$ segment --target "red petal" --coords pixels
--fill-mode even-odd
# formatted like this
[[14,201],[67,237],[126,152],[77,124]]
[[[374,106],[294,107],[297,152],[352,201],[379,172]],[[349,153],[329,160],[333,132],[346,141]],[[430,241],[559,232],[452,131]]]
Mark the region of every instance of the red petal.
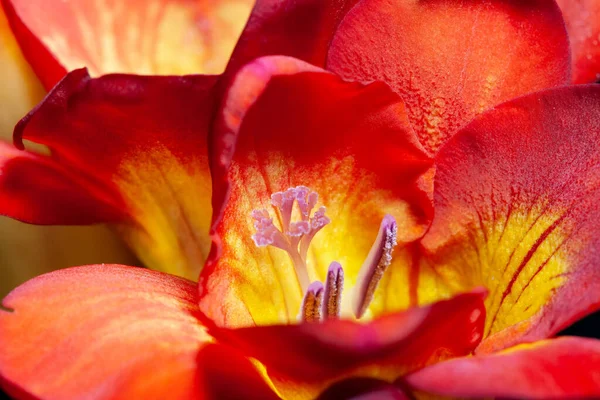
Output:
[[563,337],[510,348],[499,353],[473,357],[455,359],[431,366],[408,376],[406,380],[413,388],[435,394],[455,397],[484,398],[571,399],[600,398],[600,377],[597,372],[600,368],[600,341],[593,339]]
[[4,299],[2,306],[9,310],[0,312],[0,374],[6,390],[15,395],[14,389],[22,390],[41,398],[57,398],[74,399],[87,397],[93,393],[94,398],[129,399],[135,398],[156,399],[162,398],[203,399],[197,366],[199,351],[210,338],[198,321],[196,286],[191,282],[165,274],[139,268],[114,265],[97,265],[65,269],[37,277],[16,289]]
[[363,0],[349,12],[340,24],[329,49],[327,68],[347,79],[368,82],[382,79],[403,97],[412,123],[426,149],[433,153],[461,126],[469,121],[477,114],[501,102],[532,91],[568,83],[570,76],[570,63],[568,41],[560,11],[554,2],[542,0],[449,1],[445,0],[426,1],[404,0]]
[[10,145],[0,141],[0,213],[27,222],[41,224],[89,224],[101,222],[115,222],[128,217],[122,210],[122,202],[118,195],[113,195],[102,187],[95,185],[84,177],[66,168],[52,158],[16,149]]
[[205,398],[218,400],[225,399],[249,399],[272,400],[280,398],[271,388],[265,379],[269,379],[265,374],[260,372],[250,360],[228,346],[213,344],[204,347],[199,354],[200,370],[199,374],[204,386]]
[[421,267],[423,275],[427,272],[430,280],[422,279],[420,288],[426,292],[435,282],[438,289],[445,287],[461,291],[473,286],[486,286],[490,291],[487,306],[486,337],[478,350],[483,351],[506,347],[519,342],[547,338],[582,316],[600,308],[600,228],[594,216],[600,212],[600,113],[600,86],[591,85],[560,88],[533,94],[499,106],[478,118],[455,136],[440,152],[437,159],[436,186],[434,194],[435,216],[431,228],[423,240],[426,258]]
[[215,73],[222,72],[251,10],[253,0],[224,0],[205,2],[166,0],[134,0],[123,2],[112,0],[84,1],[2,0],[12,27],[27,58],[48,90],[62,78],[65,72],[86,66],[94,76],[109,73],[166,74]]
[[408,127],[400,99],[382,83],[366,86],[343,82],[337,77],[291,57],[264,57],[241,69],[228,91],[215,135],[212,163],[215,240],[212,256],[203,273],[201,284],[203,310],[218,323],[233,327],[296,320],[302,295],[288,256],[283,250],[258,248],[252,240],[254,232],[251,210],[269,207],[270,194],[298,185],[305,185],[316,191],[334,221],[323,229],[312,242],[309,262],[319,280],[323,280],[330,262],[336,260],[342,262],[349,288],[355,282],[357,273],[377,235],[382,218],[387,212],[397,216],[400,244],[421,236],[428,221],[429,200],[419,185],[420,176],[431,166]]
[[249,20],[235,48],[228,67],[230,71],[236,70],[245,64],[258,57],[270,55],[282,55],[291,56],[324,68],[328,47],[337,26],[348,10],[360,0],[300,0],[291,2],[284,0],[257,0]]
[[323,323],[305,323],[298,325],[281,325],[244,328],[234,330],[216,327],[209,328],[209,332],[219,341],[230,344],[248,356],[256,358],[265,365],[277,387],[285,394],[286,386],[295,383],[309,387],[316,383],[325,385],[345,375],[358,376],[370,376],[391,381],[405,373],[448,357],[465,355],[471,352],[480,340],[485,319],[485,310],[483,304],[483,292],[479,291],[465,294],[421,308],[415,308],[381,317],[367,324],[362,324],[345,320],[336,320]]
[[573,83],[590,83],[600,80],[600,2],[597,0],[556,0],[564,16],[571,46],[572,54]]
[[[209,248],[208,230],[210,221],[210,174],[208,168],[206,140],[209,122],[213,114],[213,88],[216,78],[208,76],[168,77],[144,77],[128,75],[111,75],[91,80],[85,70],[76,70],[65,77],[40,105],[18,124],[15,131],[15,142],[21,147],[24,139],[48,146],[52,152],[52,163],[74,175],[81,176],[88,186],[101,187],[102,196],[121,199],[120,207],[130,218],[122,230],[125,237],[148,266],[196,279]],[[87,223],[86,219],[77,220],[65,209],[58,215],[47,216],[55,223]],[[30,190],[26,193],[28,203],[39,202],[39,194]],[[12,174],[1,179],[18,182],[22,176]],[[104,216],[95,214],[86,217],[99,219]],[[78,197],[89,196],[84,190]],[[60,221],[59,217],[65,215],[70,218]],[[65,197],[76,190],[72,189]]]

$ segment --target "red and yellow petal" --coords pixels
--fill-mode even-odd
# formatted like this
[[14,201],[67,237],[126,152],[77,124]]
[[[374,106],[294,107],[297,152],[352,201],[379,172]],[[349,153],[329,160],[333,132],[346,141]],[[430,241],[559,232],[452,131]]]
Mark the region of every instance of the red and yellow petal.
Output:
[[[211,186],[208,168],[207,139],[208,126],[213,114],[212,91],[216,78],[208,76],[168,77],[143,77],[127,75],[113,75],[91,79],[84,69],[69,74],[48,96],[43,103],[20,122],[15,131],[15,141],[20,147],[25,139],[46,146],[52,151],[52,156],[40,156],[8,150],[11,158],[3,162],[2,189],[10,201],[0,203],[0,213],[35,223],[82,224],[93,222],[113,222],[106,215],[86,206],[85,200],[91,196],[114,199],[120,220],[119,229],[141,259],[150,267],[196,280],[211,245],[208,235],[211,213],[210,200]],[[52,191],[48,204],[39,202],[39,190]],[[60,200],[54,213],[42,210],[33,216],[37,209],[51,206],[56,197]],[[17,192],[20,198],[9,197],[6,188]],[[78,188],[70,177],[77,177],[81,183]],[[33,177],[43,167],[48,169]],[[36,178],[37,187],[29,185]],[[28,174],[28,181],[23,180],[24,173]]]
[[570,62],[569,43],[560,11],[554,2],[542,0],[520,0],[468,1],[362,0],[342,20],[330,45],[326,67],[346,79],[367,82],[381,80],[389,84],[405,101],[409,118],[423,145],[430,153],[434,153],[460,127],[471,120],[474,116],[495,105],[526,93],[568,83],[570,78]]
[[228,71],[236,71],[245,64],[261,56],[276,55],[284,55],[294,57],[320,67],[324,67],[329,44],[341,19],[360,0],[300,0],[291,2],[278,0],[257,0],[254,8],[238,42],[233,52],[230,62],[227,67]]
[[398,222],[398,242],[404,243],[420,236],[428,222],[430,203],[419,179],[431,165],[410,130],[401,100],[383,84],[363,85],[344,82],[334,75],[295,59],[284,57],[264,57],[243,68],[228,89],[220,118],[211,165],[214,182],[214,244],[210,258],[201,278],[201,309],[219,324],[231,327],[296,321],[302,294],[288,255],[282,250],[266,247],[258,248],[253,241],[254,228],[251,213],[254,209],[269,208],[275,217],[275,209],[269,203],[271,194],[298,185],[308,186],[319,194],[319,203],[325,205],[332,222],[315,236],[308,258],[309,274],[312,280],[324,280],[329,264],[335,260],[344,267],[348,292],[355,282],[358,271],[377,235],[382,218],[386,213],[394,215]]
[[[491,293],[486,301],[487,314],[485,338],[477,351],[484,352],[507,347],[516,343],[547,338],[584,315],[600,308],[600,252],[600,231],[596,219],[600,203],[600,118],[597,111],[600,106],[600,86],[584,85],[549,90],[529,95],[501,105],[477,118],[446,144],[437,156],[434,198],[435,216],[419,250],[417,263],[418,285],[414,289],[421,303],[476,286],[486,286]],[[389,281],[388,294],[402,289],[398,281]]]
[[596,0],[556,0],[561,9],[565,20],[571,46],[572,56],[573,83],[592,83],[600,80],[600,3]]
[[27,58],[48,90],[59,81],[66,72],[86,66],[93,76],[110,73],[162,74],[222,73],[253,5],[253,0],[224,0],[205,2],[178,0],[135,0],[124,2],[117,0],[78,1],[14,0],[2,0],[12,27]]
[[415,389],[439,395],[463,398],[499,398],[556,399],[595,399],[600,397],[600,377],[597,373],[600,368],[600,341],[593,339],[569,337],[562,337],[528,344],[524,344],[496,353],[479,356],[459,358],[433,365],[408,376],[405,381]]
[[16,289],[4,299],[0,313],[0,383],[8,393],[18,397],[18,393],[26,393],[38,399],[65,399],[84,398],[92,393],[98,399],[164,398],[183,399],[203,398],[202,382],[197,374],[200,351],[212,339],[198,321],[197,290],[195,283],[180,278],[140,268],[115,265],[97,265],[65,269],[37,277]]
[[469,354],[481,340],[485,319],[484,292],[477,291],[457,296],[425,307],[413,308],[376,319],[366,325],[346,320],[336,320],[323,323],[306,323],[295,325],[281,325],[230,329],[210,327],[209,332],[222,343],[229,343],[247,356],[255,358],[265,365],[274,384],[285,397],[313,398],[334,382],[347,377],[370,377],[392,382],[405,373],[448,358]]

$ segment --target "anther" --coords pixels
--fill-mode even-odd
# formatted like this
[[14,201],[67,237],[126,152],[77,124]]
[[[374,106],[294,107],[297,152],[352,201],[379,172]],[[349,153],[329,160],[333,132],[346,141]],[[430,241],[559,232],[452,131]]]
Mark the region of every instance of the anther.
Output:
[[353,310],[356,317],[359,318],[363,316],[368,306],[372,300],[378,284],[387,268],[391,263],[393,250],[397,242],[397,224],[394,218],[390,215],[386,215],[382,220],[377,237],[367,257],[360,270],[354,290],[353,295]]
[[306,322],[320,322],[323,316],[322,312],[322,308],[324,293],[324,289],[322,283],[317,280],[309,285],[303,300],[300,316],[300,320]]
[[344,274],[342,266],[337,262],[332,262],[329,267],[325,285],[323,307],[322,314],[325,319],[336,319],[340,317],[341,307],[341,303],[344,281]]

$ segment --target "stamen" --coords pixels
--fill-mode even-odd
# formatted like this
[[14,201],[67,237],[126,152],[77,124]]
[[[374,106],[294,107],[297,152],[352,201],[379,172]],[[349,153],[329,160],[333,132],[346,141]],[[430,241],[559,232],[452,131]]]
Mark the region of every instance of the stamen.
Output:
[[322,307],[324,292],[323,284],[317,280],[309,285],[308,289],[304,297],[301,310],[300,320],[306,322],[320,322],[322,318]]
[[361,318],[372,300],[378,284],[387,268],[391,263],[393,250],[397,242],[397,224],[394,218],[390,215],[386,215],[383,219],[381,223],[378,235],[367,257],[360,270],[353,296],[353,305],[354,313],[357,318]]
[[[306,264],[308,248],[312,239],[321,228],[331,221],[325,215],[325,207],[320,207],[311,218],[310,213],[317,203],[318,199],[317,193],[304,186],[297,186],[271,195],[271,204],[279,210],[282,223],[282,229],[278,230],[266,209],[253,210],[252,215],[256,232],[252,237],[256,245],[260,247],[271,245],[287,252],[290,256],[303,291],[307,290],[310,281]],[[292,221],[292,215],[295,202],[300,212],[300,221]]]
[[340,317],[343,287],[344,281],[344,274],[342,266],[337,262],[332,262],[329,267],[324,292],[324,298],[322,314],[325,319],[339,318]]

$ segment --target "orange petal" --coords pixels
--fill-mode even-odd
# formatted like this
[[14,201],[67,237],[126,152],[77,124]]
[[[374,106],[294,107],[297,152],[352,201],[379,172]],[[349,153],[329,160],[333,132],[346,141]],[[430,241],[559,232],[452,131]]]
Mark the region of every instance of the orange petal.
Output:
[[599,211],[600,199],[600,118],[597,111],[600,106],[600,86],[584,85],[549,90],[530,95],[499,106],[478,118],[461,131],[442,149],[437,158],[436,185],[434,195],[435,216],[430,229],[422,242],[418,287],[419,301],[425,301],[475,286],[486,286],[491,293],[485,304],[487,308],[486,337],[478,349],[483,352],[506,347],[519,342],[537,340],[549,337],[582,316],[600,307],[600,270],[596,267],[600,262],[600,229],[594,217]]
[[572,55],[573,83],[592,83],[600,80],[600,2],[596,0],[556,0],[564,16],[571,46]]
[[156,399],[164,398],[183,399],[203,399],[201,382],[198,378],[198,359],[200,349],[211,339],[197,320],[197,296],[196,285],[189,281],[145,269],[115,265],[96,265],[66,269],[40,276],[15,289],[1,304],[5,309],[0,311],[0,373],[5,390],[16,396],[20,390],[39,398],[83,398],[93,393],[94,398],[129,399],[135,398]]
[[514,347],[495,354],[455,359],[431,366],[408,376],[406,380],[413,388],[438,395],[465,398],[470,398],[555,399],[596,399],[600,397],[600,377],[597,372],[600,368],[600,340],[569,337],[563,337]]
[[477,291],[456,296],[449,300],[439,302],[426,307],[413,308],[376,319],[366,325],[346,320],[338,320],[321,323],[305,323],[297,325],[283,325],[230,329],[210,327],[209,332],[222,343],[228,343],[248,356],[255,358],[265,365],[271,379],[285,397],[291,393],[296,394],[302,390],[307,397],[313,398],[334,382],[351,377],[371,377],[391,382],[403,374],[447,358],[469,354],[481,340],[485,318],[485,311],[483,303],[484,292]]
[[91,1],[2,0],[12,27],[27,58],[48,90],[63,77],[64,72],[87,66],[93,76],[110,73],[160,74],[221,73],[224,68],[251,10],[253,0],[184,1],[180,0],[135,0],[124,2],[117,0],[106,0]]
[[213,162],[215,239],[212,255],[201,277],[202,309],[219,324],[237,326],[295,321],[299,310],[302,293],[288,255],[282,250],[256,246],[251,237],[255,232],[251,215],[253,209],[270,208],[270,194],[298,185],[305,185],[316,191],[333,221],[316,235],[308,255],[309,275],[323,282],[330,262],[337,260],[344,267],[348,291],[354,285],[359,269],[376,237],[381,220],[386,213],[394,215],[398,222],[398,242],[403,243],[419,237],[427,223],[429,201],[417,181],[431,165],[408,127],[402,101],[383,84],[366,86],[344,82],[335,76],[295,59],[284,57],[264,57],[246,66],[238,74],[228,90],[216,135]]
[[554,2],[542,0],[449,1],[445,0],[424,1],[408,0],[362,0],[342,20],[330,45],[326,69],[336,72],[346,79],[367,82],[378,80],[388,83],[405,101],[410,120],[424,147],[433,154],[459,128],[479,113],[499,103],[529,92],[568,83],[570,76],[570,58],[568,40],[560,11]]
[[[40,105],[20,122],[15,131],[15,142],[22,147],[25,140],[49,146],[53,157],[36,156],[37,163],[44,162],[63,172],[68,177],[41,180],[51,170],[40,172],[40,177],[30,176],[38,184],[34,187],[23,182],[23,168],[40,169],[33,163],[20,163],[21,169],[6,170],[13,163],[3,165],[2,185],[6,192],[7,183],[20,190],[21,197],[0,203],[0,213],[35,223],[74,224],[115,221],[103,214],[82,209],[86,203],[78,199],[92,196],[112,199],[113,210],[123,222],[118,228],[145,264],[153,268],[196,279],[209,250],[210,197],[211,188],[207,157],[207,132],[213,109],[213,86],[217,77],[207,76],[169,77],[142,77],[130,75],[111,75],[91,80],[85,70],[76,70],[65,77]],[[61,196],[65,202],[57,204],[56,211],[33,214],[37,209],[50,207],[53,199],[39,203],[39,193],[50,190]],[[81,187],[79,192],[74,188],[64,189],[66,178],[76,176]]]

